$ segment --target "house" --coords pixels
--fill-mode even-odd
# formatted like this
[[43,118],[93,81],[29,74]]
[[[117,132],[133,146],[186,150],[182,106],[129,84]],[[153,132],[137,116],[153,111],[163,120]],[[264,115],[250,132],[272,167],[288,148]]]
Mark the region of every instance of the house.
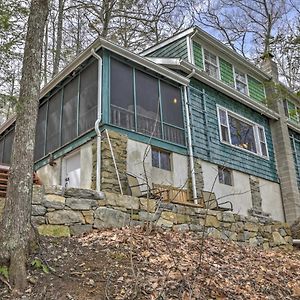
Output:
[[[196,27],[188,29],[165,41],[146,50],[138,56],[104,39],[98,39],[42,89],[36,134],[35,167],[44,184],[57,184],[127,193],[126,172],[134,174],[142,181],[147,180],[151,184],[162,188],[172,186],[174,197],[179,196],[183,199],[197,199],[203,190],[213,191],[219,201],[231,200],[234,210],[242,215],[269,216],[277,220],[292,222],[300,216],[300,202],[297,181],[299,182],[300,134],[297,111],[293,114],[292,104],[298,105],[293,95],[288,99],[276,93],[273,83],[277,81],[276,70],[271,59],[266,60],[261,70],[200,29]],[[1,126],[0,161],[9,165],[9,156],[13,138],[14,119]]]

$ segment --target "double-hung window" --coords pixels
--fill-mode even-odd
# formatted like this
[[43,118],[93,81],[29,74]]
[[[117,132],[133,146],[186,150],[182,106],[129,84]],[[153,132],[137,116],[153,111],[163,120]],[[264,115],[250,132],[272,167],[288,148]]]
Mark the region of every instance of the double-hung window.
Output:
[[247,81],[246,74],[241,72],[237,70],[235,70],[235,86],[236,90],[242,93],[247,95],[248,94]]
[[205,49],[204,52],[205,71],[207,73],[211,76],[215,78],[219,79],[219,72],[218,61],[217,56],[213,54]]
[[152,166],[158,168],[170,171],[171,169],[171,155],[170,153],[163,150],[152,147]]
[[244,118],[222,107],[218,107],[218,114],[219,124],[220,138],[221,142],[229,144],[233,146],[256,154],[265,158],[268,158],[268,153],[265,132],[263,127]]

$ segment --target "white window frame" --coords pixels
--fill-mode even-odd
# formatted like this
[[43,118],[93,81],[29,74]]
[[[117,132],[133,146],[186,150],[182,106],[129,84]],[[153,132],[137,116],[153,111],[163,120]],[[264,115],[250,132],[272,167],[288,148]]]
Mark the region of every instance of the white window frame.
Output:
[[[249,92],[248,79],[247,73],[241,71],[237,68],[233,66],[234,76],[234,85],[236,90],[240,93],[244,95],[245,95],[249,96]],[[245,82],[241,82],[243,83],[246,85],[246,93],[244,93],[238,90],[237,87],[237,80],[240,82],[242,81],[238,80],[236,74],[236,72],[240,73],[245,75]]]
[[[240,150],[242,151],[246,151],[247,152],[265,159],[269,160],[269,154],[267,142],[265,132],[265,128],[262,126],[250,120],[231,111],[221,106],[217,105],[217,112],[218,120],[219,132],[220,142]],[[253,127],[254,136],[257,153],[251,151],[241,147],[232,144],[230,130],[228,115],[230,115],[239,120]],[[229,142],[223,141],[222,138],[221,123],[220,114],[220,110],[226,112],[226,117],[228,132],[229,138]],[[263,134],[264,141],[260,140],[258,128],[262,128]],[[262,150],[261,143],[265,143],[267,155],[263,155]]]
[[[219,183],[225,185],[230,186],[234,186],[233,177],[233,173],[232,169],[222,166],[218,166],[218,175]],[[230,184],[226,183],[225,182],[225,174],[226,170],[229,174],[230,178]],[[222,182],[220,179],[220,172],[222,176]]]
[[[172,153],[168,151],[155,147],[151,147],[151,163],[152,167],[162,170],[170,172],[173,170],[172,161]],[[170,167],[170,169],[168,169],[162,168],[161,159],[161,153],[169,154],[168,155]],[[152,158],[153,160],[153,151],[159,152],[158,153],[158,166],[154,166],[153,163]]]
[[[203,47],[202,46],[203,62],[203,68],[206,74],[211,77],[216,79],[220,80],[221,76],[220,77],[220,72],[219,59],[218,55],[217,55]],[[209,61],[207,62],[217,68],[216,77],[213,76],[209,74],[206,68],[206,62],[205,55],[205,51],[212,55],[214,55],[216,58],[216,64],[213,63]]]

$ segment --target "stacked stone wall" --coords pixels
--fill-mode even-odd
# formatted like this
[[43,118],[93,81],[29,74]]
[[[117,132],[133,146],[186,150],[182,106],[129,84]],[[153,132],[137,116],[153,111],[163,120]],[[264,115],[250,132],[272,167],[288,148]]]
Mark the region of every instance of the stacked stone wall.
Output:
[[242,216],[231,212],[225,212],[208,210],[192,205],[188,205],[162,202],[151,199],[139,198],[113,193],[98,193],[92,190],[68,188],[66,189],[60,186],[46,187],[35,186],[32,201],[32,222],[42,235],[55,236],[65,236],[76,235],[103,228],[143,225],[150,222],[155,226],[159,226],[167,229],[179,231],[189,230],[217,238],[234,241],[264,248],[274,248],[292,249],[291,229],[287,224],[264,218]]

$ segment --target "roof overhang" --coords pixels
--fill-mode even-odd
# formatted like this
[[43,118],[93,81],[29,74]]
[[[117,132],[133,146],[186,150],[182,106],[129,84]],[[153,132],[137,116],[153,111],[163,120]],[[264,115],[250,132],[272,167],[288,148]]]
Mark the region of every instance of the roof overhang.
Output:
[[148,59],[156,63],[164,64],[164,65],[174,69],[180,70],[206,84],[210,86],[228,96],[264,115],[271,119],[278,120],[280,117],[280,115],[262,104],[252,100],[248,97],[238,92],[233,88],[227,85],[221,81],[214,78],[208,75],[204,72],[194,66],[194,65],[187,62],[185,60],[168,58],[153,58],[148,57]]

